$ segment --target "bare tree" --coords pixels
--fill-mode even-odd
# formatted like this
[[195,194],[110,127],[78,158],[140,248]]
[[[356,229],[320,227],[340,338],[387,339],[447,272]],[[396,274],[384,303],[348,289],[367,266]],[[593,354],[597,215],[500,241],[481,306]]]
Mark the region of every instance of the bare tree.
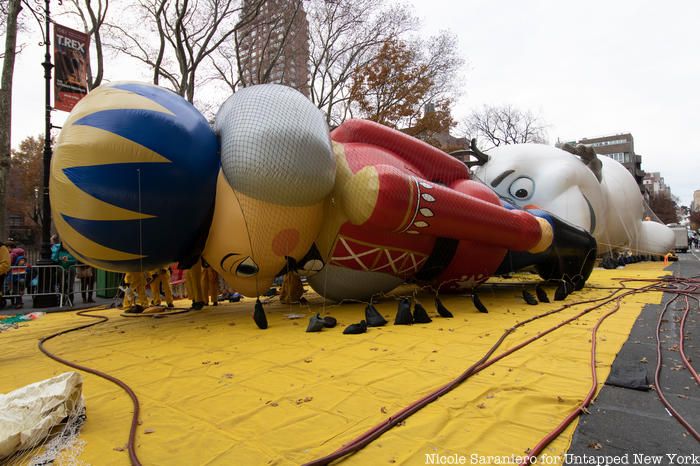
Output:
[[[153,70],[153,84],[160,84],[161,78],[176,92],[192,103],[197,85],[212,78],[208,76],[200,78],[199,73],[203,64],[208,57],[232,36],[240,25],[246,23],[247,17],[238,22],[241,7],[238,0],[139,0],[128,8],[122,18],[130,18],[131,22],[125,20],[121,24],[109,24],[114,42],[109,45],[119,52],[142,62]],[[257,5],[265,0],[256,0]]]
[[[9,2],[0,1],[0,35],[5,35],[6,29]],[[4,55],[0,55],[1,59]]]
[[[213,61],[219,76],[233,92],[239,87],[268,82],[285,82],[284,76],[285,68],[281,62],[285,55],[299,52],[293,48],[300,42],[288,40],[296,33],[303,32],[299,29],[300,17],[304,13],[308,22],[309,66],[309,96],[313,103],[326,113],[328,123],[332,125],[339,123],[352,114],[350,92],[352,83],[351,78],[356,69],[367,65],[376,55],[384,43],[415,29],[417,22],[406,7],[395,5],[385,6],[386,0],[348,0],[340,1],[312,0],[308,1],[288,0],[285,13],[276,14],[267,13],[254,19],[248,27],[238,26],[233,43],[223,42]],[[263,52],[251,58],[250,47]],[[267,31],[261,37],[260,31]]]
[[649,199],[649,208],[663,224],[676,223],[679,221],[678,210],[678,203],[679,199],[676,197],[671,195],[670,192],[663,191],[656,194],[652,193]]
[[700,211],[691,211],[689,215],[689,219],[691,226],[692,229],[697,231],[698,228],[700,228]]
[[[284,81],[285,67],[285,55],[294,54],[298,50],[293,50],[290,38],[298,33],[304,20],[303,0],[288,0],[282,7],[278,4],[272,4],[265,0],[257,2],[251,2],[245,5],[239,22],[234,33],[233,40],[222,43],[216,54],[212,55],[212,62],[218,74],[217,78],[223,80],[234,93],[240,87],[245,87],[250,85]],[[260,15],[262,7],[268,2],[268,12]]]
[[468,139],[476,138],[480,147],[489,148],[508,144],[531,143],[547,143],[546,126],[530,111],[523,111],[510,105],[496,106],[485,105],[481,110],[474,111],[466,118],[464,132]]
[[71,0],[67,7],[70,14],[77,15],[83,27],[83,31],[91,38],[90,42],[94,45],[96,56],[96,69],[93,74],[93,61],[90,59],[88,70],[88,87],[91,89],[98,87],[102,81],[104,73],[104,55],[101,29],[105,22],[109,6],[109,0]]
[[8,0],[5,27],[5,43],[3,57],[2,73],[0,79],[0,238],[7,238],[7,225],[5,216],[6,210],[6,199],[7,177],[10,169],[11,151],[11,127],[12,105],[12,93],[15,59],[17,51],[17,42],[18,20],[22,7],[21,0]]
[[376,57],[385,42],[395,40],[404,34],[415,29],[418,23],[406,7],[398,5],[385,6],[384,0],[357,0],[331,1],[313,0],[307,9],[309,22],[311,101],[326,113],[329,125],[338,124],[352,114],[350,94],[351,86],[351,78],[356,70],[365,66]]
[[452,103],[456,100],[460,93],[459,79],[464,61],[458,54],[458,45],[456,36],[452,32],[444,31],[439,34],[425,39],[413,40],[413,47],[419,51],[418,61],[423,64],[426,71],[426,77],[433,83],[421,97],[413,115],[408,122],[408,126],[415,126],[418,120],[424,118],[425,114],[420,115],[429,103],[431,107],[442,108],[443,111],[451,108]]

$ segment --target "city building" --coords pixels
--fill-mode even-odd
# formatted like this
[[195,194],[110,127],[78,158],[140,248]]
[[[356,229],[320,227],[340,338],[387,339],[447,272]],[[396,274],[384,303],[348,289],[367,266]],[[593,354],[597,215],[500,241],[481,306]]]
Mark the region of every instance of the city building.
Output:
[[[252,21],[241,28],[238,34],[241,69],[241,77],[245,86],[264,83],[280,83],[294,88],[309,97],[309,32],[308,21],[301,0],[268,0],[261,5],[257,0],[243,0],[242,17],[255,16]],[[260,8],[256,16],[255,14],[254,8]]]
[[700,211],[700,190],[695,190],[693,193],[693,200],[691,204],[691,211],[695,212],[696,211]]
[[662,195],[671,196],[671,192],[670,187],[666,185],[664,179],[660,174],[660,172],[646,172],[643,179],[643,186],[646,192],[654,196]]
[[592,147],[596,154],[609,157],[621,163],[632,175],[635,179],[639,187],[641,192],[644,192],[643,184],[644,172],[641,167],[642,160],[642,156],[635,153],[634,148],[634,141],[631,133],[622,133],[606,136],[581,139],[575,143]]

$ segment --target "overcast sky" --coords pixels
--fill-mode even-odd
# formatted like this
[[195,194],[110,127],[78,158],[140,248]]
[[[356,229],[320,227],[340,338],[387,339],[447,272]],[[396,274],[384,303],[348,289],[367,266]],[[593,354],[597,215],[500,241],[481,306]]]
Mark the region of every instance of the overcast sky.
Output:
[[[524,110],[531,110],[547,123],[550,142],[626,132],[633,133],[636,153],[643,155],[642,168],[646,171],[659,171],[685,206],[691,202],[693,190],[700,189],[700,91],[700,0],[670,0],[666,2],[647,0],[411,0],[422,22],[424,32],[431,35],[445,28],[458,34],[460,54],[468,62],[464,69],[463,92],[453,112],[458,120],[485,104],[512,104]],[[15,77],[13,128],[13,146],[25,137],[43,132],[43,49],[30,41],[18,59]],[[144,73],[125,68],[107,71],[111,79],[148,79]],[[60,124],[67,114],[55,111],[55,123]]]
[[700,0],[670,0],[666,2],[647,0],[470,0],[466,1],[432,0],[412,0],[426,31],[432,34],[442,29],[454,31],[459,36],[460,54],[469,62],[465,69],[464,92],[454,112],[458,118],[485,104],[512,104],[537,114],[547,123],[550,142],[627,132],[634,136],[635,152],[642,155],[642,168],[646,171],[659,171],[684,205],[689,205],[693,191],[700,188],[700,28]]

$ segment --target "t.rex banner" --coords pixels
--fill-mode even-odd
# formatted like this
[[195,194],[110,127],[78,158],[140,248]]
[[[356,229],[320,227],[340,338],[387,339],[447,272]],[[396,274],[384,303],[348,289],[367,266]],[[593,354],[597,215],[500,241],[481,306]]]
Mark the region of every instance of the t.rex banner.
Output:
[[73,107],[88,91],[87,74],[89,59],[89,35],[76,31],[55,23],[54,32],[55,89],[54,107],[59,110],[71,111]]

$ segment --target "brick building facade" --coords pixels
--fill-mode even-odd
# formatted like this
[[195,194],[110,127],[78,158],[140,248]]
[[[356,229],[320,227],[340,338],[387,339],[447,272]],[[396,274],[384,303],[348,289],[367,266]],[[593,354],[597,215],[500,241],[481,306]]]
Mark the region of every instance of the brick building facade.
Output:
[[[238,34],[242,78],[246,86],[264,83],[280,83],[294,88],[309,97],[309,27],[302,1],[294,0],[269,0],[263,3],[255,19],[240,30]],[[254,0],[244,0],[243,5],[242,17],[252,14],[258,2]]]

